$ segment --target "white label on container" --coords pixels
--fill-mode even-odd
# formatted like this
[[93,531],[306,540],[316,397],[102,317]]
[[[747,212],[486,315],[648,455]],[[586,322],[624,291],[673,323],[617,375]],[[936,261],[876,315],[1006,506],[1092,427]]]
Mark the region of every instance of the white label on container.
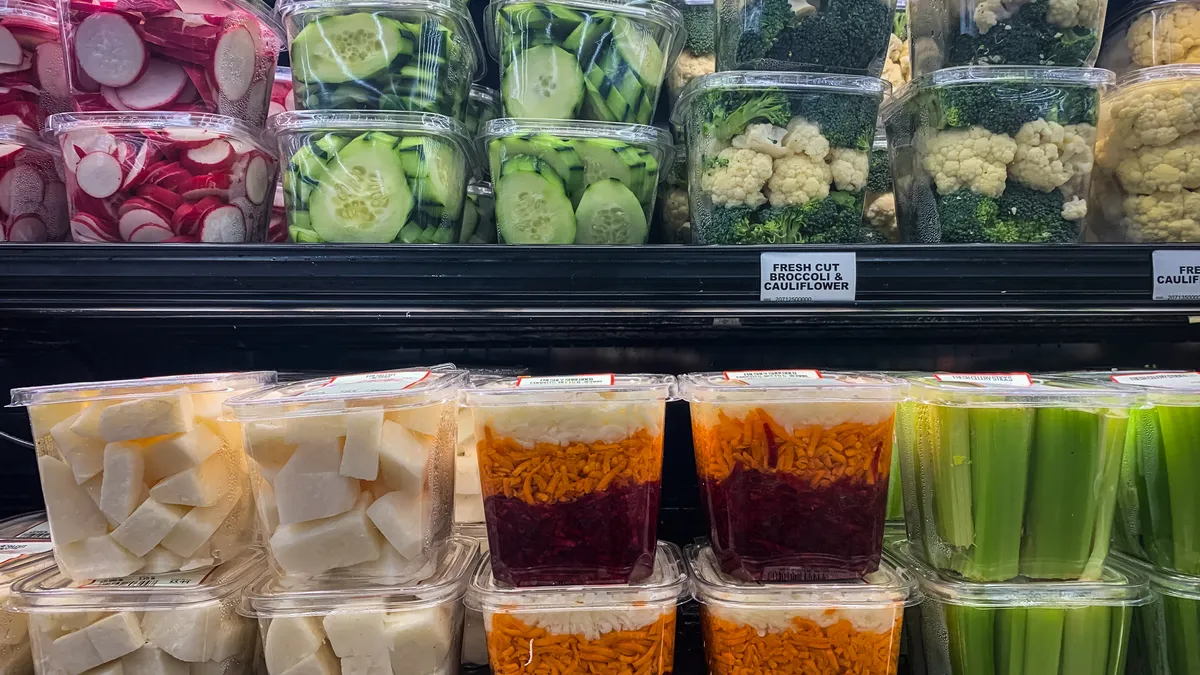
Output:
[[334,395],[345,396],[384,394],[403,391],[428,378],[432,372],[428,370],[415,370],[411,371],[398,371],[331,377],[323,384],[297,394],[294,398],[302,398]]
[[0,563],[8,562],[15,559],[37,554],[44,553],[53,550],[53,546],[49,541],[33,542],[22,542],[9,541],[5,542],[0,542]]
[[761,370],[739,371],[724,371],[724,377],[730,381],[737,381],[749,384],[785,384],[791,382],[808,381],[821,379],[820,371],[809,369],[800,370]]
[[1153,282],[1153,300],[1193,300],[1200,299],[1200,250],[1157,250],[1152,252]]
[[518,376],[515,386],[525,388],[561,388],[584,387],[609,387],[615,385],[615,374],[594,374],[563,376],[548,376],[542,377]]
[[51,541],[51,536],[50,529],[47,521],[42,521],[32,526],[26,530],[16,535],[13,539],[24,540]]
[[853,302],[856,297],[856,254],[852,252],[810,253],[799,253],[763,252],[760,258],[760,301],[809,303],[814,302]]
[[1122,384],[1128,384],[1154,386],[1189,387],[1200,387],[1200,372],[1191,372],[1156,372],[1121,374],[1115,374],[1110,377],[1113,381]]
[[934,378],[940,381],[947,382],[975,383],[986,384],[998,384],[1012,386],[1028,387],[1033,385],[1031,377],[1028,373],[1019,372],[1015,373],[940,373],[934,374]]
[[93,580],[83,584],[79,587],[192,587],[201,585],[212,572],[212,567],[196,570],[159,574],[132,575],[120,578]]

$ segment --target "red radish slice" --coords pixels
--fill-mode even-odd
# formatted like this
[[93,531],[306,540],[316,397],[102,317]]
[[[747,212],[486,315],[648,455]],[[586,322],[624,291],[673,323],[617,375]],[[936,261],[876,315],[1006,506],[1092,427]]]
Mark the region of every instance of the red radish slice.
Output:
[[103,12],[88,16],[76,27],[74,48],[81,69],[99,84],[115,87],[124,87],[136,82],[147,66],[148,56],[145,46],[132,24],[123,15],[110,12]]
[[198,92],[194,85],[189,80],[175,100],[174,103],[184,105],[190,104],[199,101],[200,97]]
[[287,111],[295,111],[295,101],[294,90],[288,93],[284,100],[284,106]]
[[73,82],[73,86],[80,91],[88,93],[98,93],[100,90],[100,85],[84,72],[78,65],[75,69],[75,77]]
[[269,106],[268,111],[268,118],[281,113],[286,112],[285,107],[279,103],[272,101]]
[[113,109],[119,111],[131,111],[131,109],[122,102],[116,89],[108,86],[101,86],[101,94],[105,102]]
[[224,140],[216,140],[204,146],[187,150],[181,155],[180,162],[183,167],[196,174],[206,174],[225,170],[232,166],[235,156],[232,146]]
[[246,232],[245,219],[241,210],[232,205],[225,205],[214,209],[205,215],[202,220],[199,234],[201,242],[216,243],[239,243],[245,240]]
[[162,131],[163,138],[173,143],[178,144],[188,149],[202,147],[221,138],[218,133],[204,129],[180,127],[173,127]]
[[[13,144],[0,144],[0,164],[6,164],[11,160],[15,160],[17,155],[21,152],[23,148],[21,145]],[[0,191],[0,196],[1,198],[4,192]]]
[[183,182],[191,179],[191,174],[184,169],[178,162],[161,162],[152,166],[144,182],[168,189],[174,190]]
[[178,64],[151,58],[149,63],[141,77],[134,83],[117,90],[117,94],[123,104],[134,110],[153,110],[165,107],[176,99],[188,81],[187,73]]
[[128,163],[135,154],[138,147],[128,140],[120,140],[117,145],[112,154],[116,157],[118,161],[124,164]]
[[102,199],[109,197],[116,193],[122,184],[123,176],[120,164],[113,156],[107,153],[92,152],[81,159],[76,168],[76,181],[84,192],[90,196]]
[[119,11],[135,12],[147,15],[158,15],[178,11],[178,5],[172,0],[118,0],[113,8]]
[[209,84],[203,68],[198,65],[185,63],[181,65],[187,73],[194,87],[206,106],[211,109],[216,109],[216,98],[213,93]]
[[172,216],[172,211],[150,201],[139,197],[131,197],[121,204],[118,210],[118,216],[122,217],[132,210],[145,210],[150,211],[156,214],[161,218],[163,222],[169,223]]
[[135,242],[153,242],[160,241],[173,235],[166,219],[162,218],[160,214],[152,210],[141,208],[136,208],[126,211],[120,217],[118,225],[121,238],[126,241]]
[[4,202],[4,211],[9,215],[36,212],[43,202],[45,183],[40,172],[31,166],[21,165],[10,169],[4,176],[7,192],[0,190],[0,201]]
[[8,125],[15,126],[29,125],[25,118],[17,115],[4,115],[0,117],[0,126]]
[[185,202],[182,197],[169,190],[153,185],[143,185],[137,191],[138,197],[144,199],[162,207],[169,215],[177,209]]
[[49,240],[49,233],[41,217],[35,214],[26,214],[15,219],[7,229],[7,241],[14,242],[43,242]]
[[64,137],[62,145],[64,163],[68,172],[74,172],[80,159],[92,152],[112,153],[117,145],[117,139],[106,131],[99,128],[91,128],[70,132]]
[[127,189],[134,186],[139,185],[144,181],[149,172],[149,163],[151,146],[151,142],[145,142],[139,149],[126,175],[122,188]]
[[29,70],[33,65],[32,57],[28,54],[24,54],[13,64],[0,64],[0,74],[6,74]]
[[19,65],[24,57],[22,48],[12,33],[6,28],[0,25],[0,64],[13,65]]
[[213,60],[213,75],[219,91],[229,100],[236,101],[245,96],[253,83],[257,53],[256,40],[246,25],[239,25],[223,33],[218,41]]
[[62,50],[59,44],[55,42],[47,42],[37,46],[36,51],[36,66],[39,82],[43,91],[49,96],[59,99],[64,99],[69,96],[69,90],[66,79],[65,64]]
[[277,182],[272,207],[279,210],[285,209],[286,205],[285,200],[285,194],[283,189],[281,183]]
[[256,155],[251,160],[246,171],[245,184],[246,196],[254,205],[262,204],[265,200],[271,177],[267,163],[263,157]]
[[225,205],[224,201],[216,197],[207,197],[193,204],[184,203],[172,216],[172,226],[178,234],[195,236],[198,232],[202,218],[214,209]]
[[204,197],[213,196],[227,199],[231,180],[230,174],[208,174],[200,176],[195,176],[183,182],[178,188],[179,192],[186,200],[193,201]]
[[87,212],[77,212],[69,222],[73,241],[84,243],[97,243],[116,242],[120,240],[115,232],[101,219]]

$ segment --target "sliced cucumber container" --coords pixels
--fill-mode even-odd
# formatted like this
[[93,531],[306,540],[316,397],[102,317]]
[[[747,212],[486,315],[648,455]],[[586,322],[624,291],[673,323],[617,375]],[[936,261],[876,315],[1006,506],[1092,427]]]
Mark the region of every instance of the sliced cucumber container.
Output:
[[477,84],[471,86],[464,119],[464,125],[467,133],[473,137],[479,133],[487,122],[502,116],[502,108],[499,91]]
[[467,199],[464,205],[462,221],[462,226],[459,237],[459,243],[466,244],[497,244],[497,232],[495,220],[495,205],[492,186],[491,182],[473,181],[467,187]]
[[1182,675],[1200,672],[1200,577],[1184,575],[1156,568],[1143,561],[1115,553],[1110,560],[1120,569],[1131,570],[1148,578],[1156,602],[1138,608],[1134,611],[1130,641],[1128,673],[1140,675]]
[[610,0],[572,0],[557,2],[518,0],[492,0],[485,15],[488,48],[501,67],[501,91],[505,116],[517,118],[573,119],[650,124],[654,114],[666,72],[683,46],[682,16],[676,8],[660,0],[641,0],[635,4]]
[[463,3],[453,0],[282,0],[277,10],[288,33],[296,110],[366,110],[428,112],[463,119],[471,83],[484,73],[482,46]]
[[268,124],[279,145],[285,203],[290,241],[305,243],[357,243],[451,244],[459,242],[469,169],[473,164],[474,149],[461,124],[442,115],[395,112],[289,112],[272,117]]
[[647,243],[660,174],[660,167],[671,165],[674,150],[669,133],[656,127],[602,122],[500,119],[489,121],[481,137],[493,180],[496,223],[501,244],[547,244],[634,245]]

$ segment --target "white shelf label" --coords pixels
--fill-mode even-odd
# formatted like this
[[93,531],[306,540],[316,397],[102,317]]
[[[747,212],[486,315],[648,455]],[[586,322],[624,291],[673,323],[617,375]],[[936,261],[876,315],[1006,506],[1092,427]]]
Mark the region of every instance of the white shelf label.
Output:
[[821,379],[820,371],[809,369],[801,370],[762,370],[740,371],[725,371],[724,375],[727,380],[742,382],[748,384],[785,384],[789,382],[808,381]]
[[563,388],[586,387],[609,387],[615,385],[615,374],[595,374],[564,376],[551,376],[541,377],[519,376],[514,386],[524,388]]
[[424,380],[430,376],[430,370],[415,370],[413,371],[397,371],[332,377],[325,383],[296,395],[295,398],[302,398],[333,395],[351,396],[360,395],[386,394],[405,390]]
[[1193,388],[1200,387],[1200,372],[1156,372],[1125,374],[1116,374],[1111,376],[1112,381],[1123,384],[1154,386],[1181,387]]
[[1033,386],[1031,376],[1027,373],[937,373],[933,376],[938,380],[944,382],[977,383],[982,384],[995,384],[1025,387]]
[[1153,300],[1200,300],[1200,250],[1157,250],[1152,252],[1153,282]]
[[32,526],[26,530],[16,535],[13,539],[24,540],[51,541],[51,536],[49,526],[47,521],[43,521]]
[[829,302],[853,302],[856,297],[856,254],[852,252],[809,253],[805,252],[763,252],[760,258],[760,301],[806,303]]
[[192,587],[202,584],[209,575],[213,572],[213,568],[205,568],[197,570],[170,573],[134,575],[120,578],[93,580],[81,585],[81,587]]

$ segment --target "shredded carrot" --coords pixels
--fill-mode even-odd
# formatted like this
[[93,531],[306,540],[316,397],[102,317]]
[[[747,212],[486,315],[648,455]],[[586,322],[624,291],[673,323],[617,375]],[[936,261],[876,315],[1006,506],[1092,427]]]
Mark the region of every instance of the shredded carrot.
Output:
[[810,619],[794,617],[788,630],[760,635],[755,627],[717,618],[705,609],[702,618],[705,645],[711,675],[896,675],[898,664],[902,613],[897,608],[893,629],[880,633],[857,631],[851,622],[845,619],[824,628]]
[[488,650],[493,673],[508,675],[662,675],[673,670],[675,630],[675,612],[663,613],[655,622],[640,629],[611,631],[592,641],[579,634],[562,635],[552,634],[544,629],[527,625],[514,615],[498,613],[493,616],[487,634]]
[[842,480],[856,480],[870,485],[882,480],[886,482],[890,466],[894,415],[876,424],[845,422],[832,427],[810,426],[787,429],[774,420],[765,410],[758,407],[740,419],[731,418],[719,409],[717,424],[706,428],[694,415],[693,436],[698,470],[702,478],[717,481],[726,479],[737,466],[768,473],[779,472],[795,475],[817,487],[826,486]]
[[640,484],[660,481],[663,440],[661,435],[654,436],[646,429],[640,429],[628,437],[614,443],[602,442],[558,444],[541,442],[530,448],[524,447],[513,438],[497,436],[490,427],[485,427],[483,436],[477,443],[484,497],[501,496],[519,499],[533,505],[572,501],[584,495],[605,490],[615,483],[629,482]]

